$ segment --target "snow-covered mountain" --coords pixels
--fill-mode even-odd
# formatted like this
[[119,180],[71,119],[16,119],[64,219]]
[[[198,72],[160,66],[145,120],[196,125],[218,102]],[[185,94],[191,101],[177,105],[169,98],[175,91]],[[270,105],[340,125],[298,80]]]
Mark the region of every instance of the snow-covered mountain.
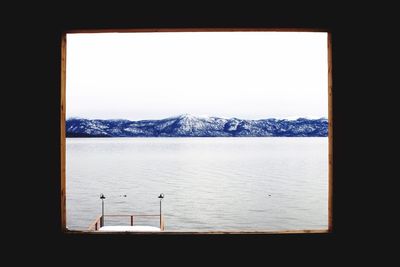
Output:
[[157,120],[143,120],[139,121],[119,120],[99,120],[81,119],[74,118],[66,120],[66,133],[67,137],[239,137],[243,136],[254,137],[264,137],[268,136],[279,137],[324,137],[328,135],[328,123],[327,119],[310,119],[300,118],[295,120],[275,119],[249,120],[234,118],[229,119],[214,117],[197,117],[186,114],[180,116]]

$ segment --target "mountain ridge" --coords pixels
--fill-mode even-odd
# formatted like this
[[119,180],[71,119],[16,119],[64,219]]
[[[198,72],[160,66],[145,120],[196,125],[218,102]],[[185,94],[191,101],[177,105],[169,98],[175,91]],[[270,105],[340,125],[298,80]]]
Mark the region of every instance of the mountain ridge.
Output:
[[108,120],[98,119],[71,118],[66,121],[66,136],[69,137],[247,137],[326,137],[328,134],[328,120],[324,118],[316,119],[312,119],[300,118],[291,120],[271,118],[267,119],[251,120],[235,118],[229,118],[231,119],[216,117],[194,116],[189,114],[185,114],[158,120],[144,120],[134,121],[123,119],[112,119]]

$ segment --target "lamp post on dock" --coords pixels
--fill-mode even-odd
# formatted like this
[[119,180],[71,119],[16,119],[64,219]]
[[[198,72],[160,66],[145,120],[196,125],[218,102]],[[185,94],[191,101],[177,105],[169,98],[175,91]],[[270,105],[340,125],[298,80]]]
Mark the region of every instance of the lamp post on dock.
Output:
[[101,193],[100,196],[101,201],[102,199],[102,214],[100,224],[101,227],[104,226],[104,201],[105,197],[104,194]]
[[164,198],[164,194],[162,192],[158,197],[160,200],[160,227],[161,229],[162,219],[162,199]]

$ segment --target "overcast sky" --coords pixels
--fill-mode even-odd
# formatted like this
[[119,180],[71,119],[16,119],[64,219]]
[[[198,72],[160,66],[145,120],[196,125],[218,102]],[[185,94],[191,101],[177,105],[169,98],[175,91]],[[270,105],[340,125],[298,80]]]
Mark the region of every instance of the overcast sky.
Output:
[[304,117],[313,118],[328,117],[327,33],[259,32],[172,32],[168,33],[117,33],[67,34],[67,71],[66,106],[67,118],[74,117],[97,119],[128,119],[132,120],[159,119],[184,114],[213,116],[229,118],[234,117],[245,119],[280,118],[293,118]]

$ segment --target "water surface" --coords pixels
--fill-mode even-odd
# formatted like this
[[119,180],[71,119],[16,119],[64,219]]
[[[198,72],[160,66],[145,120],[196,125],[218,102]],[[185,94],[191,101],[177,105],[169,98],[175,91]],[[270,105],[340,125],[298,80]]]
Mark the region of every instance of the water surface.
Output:
[[[165,196],[162,205],[166,230],[271,230],[328,229],[328,138],[322,137],[288,137],[223,138],[67,138],[67,228],[85,230],[101,211],[100,192],[106,196],[105,205],[105,214],[159,214],[159,194],[164,192]],[[158,225],[158,219],[138,222],[140,224]],[[123,221],[106,220],[105,224],[120,223],[129,224],[129,219]]]

